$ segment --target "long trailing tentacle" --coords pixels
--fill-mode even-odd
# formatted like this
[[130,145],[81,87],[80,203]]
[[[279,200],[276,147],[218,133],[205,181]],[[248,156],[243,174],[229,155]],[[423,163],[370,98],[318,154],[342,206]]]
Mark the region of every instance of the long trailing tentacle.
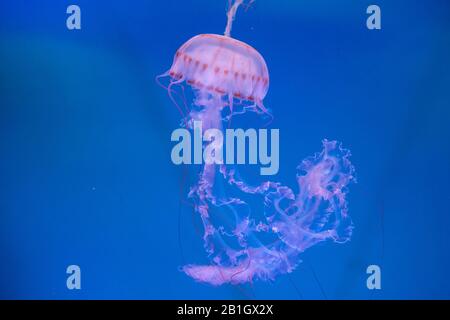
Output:
[[232,26],[238,7],[242,4],[243,0],[236,0],[232,3],[234,4],[229,3],[230,5],[229,9],[227,13],[227,23],[224,34],[225,36],[230,37]]
[[[158,85],[164,89],[167,90],[169,97],[176,107],[180,114],[183,118],[186,117],[186,116],[189,111],[186,100],[184,94],[184,87],[182,87],[182,94],[180,94],[176,91],[171,88],[175,85],[180,84],[186,79],[182,78],[173,81],[168,72],[162,74],[155,77],[155,80]],[[180,95],[181,98],[183,102],[183,105],[185,110],[183,112],[183,110],[177,102],[173,95],[173,94]],[[165,77],[169,77],[170,81],[168,86],[166,86],[159,80]]]

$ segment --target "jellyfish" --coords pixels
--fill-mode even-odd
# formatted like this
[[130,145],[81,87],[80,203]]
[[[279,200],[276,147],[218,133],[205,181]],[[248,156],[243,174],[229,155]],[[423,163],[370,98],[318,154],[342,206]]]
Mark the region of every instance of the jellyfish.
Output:
[[[202,222],[203,230],[202,238],[209,260],[209,264],[188,264],[180,268],[183,272],[197,281],[214,285],[251,283],[255,280],[273,280],[279,275],[292,272],[300,262],[301,253],[320,242],[329,241],[345,244],[351,237],[353,225],[348,212],[346,197],[348,185],[354,181],[354,168],[350,161],[350,152],[337,142],[324,139],[322,151],[302,161],[297,168],[297,185],[295,190],[276,181],[265,181],[256,185],[248,184],[235,167],[205,162],[196,182],[190,189],[187,196],[191,201]],[[204,129],[214,128],[222,130],[224,124],[237,114],[253,112],[264,118],[273,119],[272,113],[262,103],[269,89],[269,72],[263,56],[251,46],[230,36],[233,21],[237,10],[244,0],[236,0],[229,3],[226,28],[224,34],[200,34],[190,39],[177,50],[169,70],[156,78],[168,78],[167,92],[182,116],[181,125],[193,130],[193,121],[201,121]],[[184,93],[184,85],[190,86],[194,95],[192,106],[178,104],[174,86],[181,86]],[[262,214],[253,215],[247,196],[254,197],[263,205]],[[234,191],[229,195],[218,191],[220,182]],[[204,142],[204,149],[212,142]],[[223,220],[217,219],[217,215],[222,215]],[[239,111],[234,107],[239,104]],[[227,224],[220,224],[225,219]]]

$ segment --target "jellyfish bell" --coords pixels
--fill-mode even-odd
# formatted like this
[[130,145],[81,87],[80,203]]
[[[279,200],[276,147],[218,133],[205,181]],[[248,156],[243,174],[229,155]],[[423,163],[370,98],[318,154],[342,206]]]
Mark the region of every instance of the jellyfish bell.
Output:
[[[201,34],[193,37],[183,44],[176,52],[172,65],[168,71],[157,78],[169,76],[170,82],[167,88],[170,97],[183,116],[185,114],[172,94],[177,92],[171,89],[173,85],[181,84],[184,82],[193,88],[196,99],[193,105],[211,109],[222,109],[228,105],[230,113],[229,120],[233,114],[233,104],[236,99],[243,107],[242,112],[251,111],[272,116],[264,106],[263,101],[268,91],[269,83],[269,75],[266,63],[261,54],[251,46],[239,40],[232,38],[230,34],[237,9],[242,5],[249,5],[254,1],[249,0],[247,4],[242,0],[229,0],[229,8],[227,12],[227,22],[224,35],[214,34]],[[186,111],[190,111],[185,99],[182,85],[182,97]]]
[[243,42],[230,37],[214,34],[201,34],[192,38],[182,45],[176,53],[171,67],[168,74],[175,81],[183,80],[194,88],[214,93],[231,98],[253,102],[262,111],[266,112],[263,104],[263,100],[267,93],[269,84],[268,68],[264,59],[259,52],[249,45]]

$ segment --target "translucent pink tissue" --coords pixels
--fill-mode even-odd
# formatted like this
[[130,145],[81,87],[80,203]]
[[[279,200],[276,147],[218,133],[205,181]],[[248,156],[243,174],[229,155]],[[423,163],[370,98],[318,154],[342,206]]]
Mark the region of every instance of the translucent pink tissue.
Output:
[[[349,160],[350,152],[344,149],[335,141],[323,140],[323,151],[314,156],[306,159],[299,165],[297,175],[298,189],[296,195],[292,189],[275,182],[268,181],[256,186],[250,186],[238,178],[235,170],[227,170],[227,166],[221,166],[219,172],[228,184],[247,194],[260,195],[265,204],[264,221],[256,221],[246,214],[240,215],[238,211],[249,212],[242,207],[249,205],[239,198],[223,199],[216,197],[212,191],[215,177],[204,174],[197,185],[192,188],[190,196],[195,202],[195,206],[202,218],[204,226],[204,236],[205,246],[211,259],[211,265],[189,265],[182,267],[185,273],[196,280],[214,285],[221,285],[227,283],[235,284],[251,282],[255,279],[273,280],[277,275],[292,272],[300,261],[298,256],[306,249],[322,241],[329,240],[339,243],[344,243],[350,239],[352,232],[352,222],[347,214],[346,189],[347,185],[354,180],[354,169]],[[231,233],[224,231],[223,227],[212,225],[208,213],[211,208],[225,206],[234,208],[234,228]],[[233,247],[224,241],[224,237],[235,237],[238,244]],[[272,240],[264,243],[257,239],[267,236]]]
[[[324,140],[322,151],[302,162],[297,169],[297,186],[294,190],[278,182],[266,181],[258,185],[250,185],[241,178],[236,168],[225,165],[205,164],[195,185],[190,189],[189,196],[203,224],[203,239],[209,262],[205,265],[186,265],[181,269],[188,275],[198,281],[215,285],[248,283],[256,279],[273,280],[277,275],[292,272],[300,262],[300,253],[318,243],[328,240],[338,243],[344,243],[350,239],[353,226],[347,211],[346,188],[354,179],[354,169],[349,160],[350,152],[335,141]],[[223,122],[230,123],[232,116],[249,112],[272,118],[271,112],[262,104],[269,87],[269,72],[263,56],[251,46],[230,36],[232,24],[238,7],[244,4],[243,0],[230,1],[230,7],[227,14],[228,20],[224,35],[204,34],[193,37],[180,47],[175,54],[171,68],[157,79],[169,76],[170,82],[166,89],[183,117],[183,125],[191,130],[193,121],[201,121],[205,131],[211,128],[223,130]],[[183,84],[190,85],[195,96],[191,106],[185,101]],[[181,86],[182,90],[176,97],[175,85]]]

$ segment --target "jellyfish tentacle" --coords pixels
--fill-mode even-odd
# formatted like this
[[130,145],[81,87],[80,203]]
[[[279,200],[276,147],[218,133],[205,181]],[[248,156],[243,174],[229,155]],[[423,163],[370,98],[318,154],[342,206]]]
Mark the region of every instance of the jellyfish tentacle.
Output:
[[[174,93],[180,96],[183,102],[184,107],[187,113],[188,111],[189,113],[189,109],[187,105],[187,101],[184,94],[184,86],[180,86],[182,90],[182,94],[180,94],[176,91],[171,89],[173,85],[182,83],[182,81],[179,82],[171,80],[168,86],[166,86],[162,83],[160,79],[164,78],[168,76],[169,76],[169,71],[155,77],[155,82],[161,87],[165,90],[169,92]],[[179,111],[182,109],[179,106],[175,101],[174,103]],[[184,112],[181,112],[182,116],[184,116]]]
[[243,0],[235,0],[233,4],[232,5],[230,0],[230,7],[227,13],[227,24],[224,33],[225,36],[230,37],[232,26],[238,7],[242,4]]

